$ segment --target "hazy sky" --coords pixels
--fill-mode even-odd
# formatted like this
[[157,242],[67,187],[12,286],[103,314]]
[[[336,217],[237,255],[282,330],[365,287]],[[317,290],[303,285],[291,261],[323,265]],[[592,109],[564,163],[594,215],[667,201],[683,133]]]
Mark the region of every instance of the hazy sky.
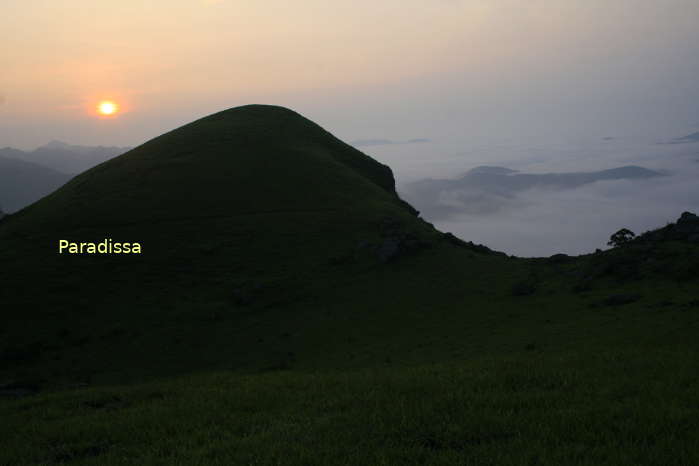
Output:
[[[293,107],[345,139],[426,137],[464,147],[471,141],[502,137],[545,138],[550,133],[617,133],[621,131],[677,131],[699,125],[699,52],[699,2],[693,0],[287,0],[4,0],[0,18],[2,70],[0,83],[0,146],[33,147],[55,138],[74,143],[134,145],[185,122],[222,109],[248,103],[275,103]],[[125,111],[117,118],[96,119],[92,108],[105,97],[117,101]]]

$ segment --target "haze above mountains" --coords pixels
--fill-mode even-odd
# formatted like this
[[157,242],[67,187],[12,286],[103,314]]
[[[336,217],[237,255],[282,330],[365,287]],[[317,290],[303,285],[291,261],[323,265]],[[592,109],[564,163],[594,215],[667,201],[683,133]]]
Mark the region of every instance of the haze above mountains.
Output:
[[[483,148],[480,159],[500,160],[512,168],[484,166],[474,168],[465,166],[460,158],[454,158],[413,169],[409,165],[419,160],[410,154],[433,157],[439,143],[424,144],[429,140],[410,140],[408,144],[382,139],[354,140],[354,146],[366,146],[374,157],[388,162],[397,168],[399,191],[422,212],[423,217],[467,240],[472,240],[512,254],[527,256],[545,256],[558,252],[585,253],[604,246],[610,233],[622,225],[639,232],[673,220],[676,211],[691,210],[697,201],[693,178],[697,171],[695,144],[691,135],[674,139],[684,143],[664,145],[634,143],[609,137],[592,146],[588,145],[590,157],[575,156],[576,164],[566,165],[571,147],[559,146],[531,150],[538,156],[529,162],[518,155],[510,161],[512,151],[506,148]],[[128,150],[128,148],[78,146],[54,141],[33,151],[22,151],[10,148],[0,149],[0,208],[7,213],[15,211],[41,198],[69,180],[71,176]],[[467,173],[457,180],[451,175],[435,179],[433,174],[462,171]],[[601,166],[611,166],[617,168],[594,170]]]
[[12,158],[41,165],[48,168],[67,174],[75,175],[109,159],[127,152],[131,148],[125,147],[87,146],[73,145],[59,141],[52,141],[32,151],[24,151],[7,147],[0,149],[0,157]]

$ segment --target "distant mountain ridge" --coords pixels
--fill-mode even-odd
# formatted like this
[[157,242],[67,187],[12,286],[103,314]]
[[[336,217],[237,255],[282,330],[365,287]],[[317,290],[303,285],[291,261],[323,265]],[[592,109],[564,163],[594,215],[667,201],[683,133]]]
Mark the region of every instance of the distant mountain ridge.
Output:
[[24,161],[19,159],[0,156],[0,217],[4,216],[1,212],[11,213],[28,205],[51,193],[70,180],[73,176],[33,163]]
[[478,166],[456,179],[422,179],[406,185],[405,192],[406,199],[418,208],[434,218],[445,217],[461,212],[475,214],[490,213],[499,209],[504,202],[514,199],[517,193],[535,188],[553,190],[561,190],[572,189],[600,181],[621,180],[637,180],[663,176],[662,173],[637,166],[630,165],[611,169],[591,172],[548,173],[538,174],[523,173],[503,167],[491,166]]
[[17,159],[27,162],[38,164],[57,171],[69,174],[78,174],[100,163],[127,152],[130,148],[126,147],[104,146],[87,146],[73,145],[55,140],[32,151],[24,151],[8,147],[0,149],[0,156]]
[[0,205],[7,213],[11,213],[24,207],[49,194],[64,184],[75,175],[128,151],[126,147],[87,146],[73,145],[55,140],[32,151],[25,151],[9,147],[0,148]]

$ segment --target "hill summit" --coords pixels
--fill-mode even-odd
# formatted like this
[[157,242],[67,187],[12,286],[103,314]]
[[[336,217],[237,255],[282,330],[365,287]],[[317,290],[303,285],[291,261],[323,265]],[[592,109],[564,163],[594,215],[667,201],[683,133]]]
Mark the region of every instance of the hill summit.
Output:
[[390,169],[337,139],[317,125],[288,109],[273,106],[251,105],[221,112],[194,122],[152,140],[77,177],[57,192],[34,205],[18,216],[17,221],[24,228],[72,230],[100,226],[116,227],[130,224],[212,218],[222,216],[362,209],[371,206],[378,208],[410,210],[396,195],[394,178]]
[[[111,345],[119,346],[124,364],[140,357],[152,373],[162,371],[164,357],[176,368],[207,366],[201,359],[232,361],[231,350],[241,357],[241,342],[231,344],[231,334],[244,331],[253,310],[301,309],[318,310],[308,302],[329,302],[355,293],[336,291],[347,281],[368,279],[364,272],[428,250],[454,249],[459,241],[438,232],[397,195],[392,171],[293,111],[277,106],[253,105],[222,111],[171,131],[79,175],[52,194],[22,210],[0,220],[0,280],[5,322],[17,341],[7,341],[10,355],[32,354],[62,331],[92,335],[88,352],[75,357],[80,360],[102,357],[112,362]],[[197,362],[174,361],[157,352],[130,354],[122,345],[139,328],[144,346],[166,348],[174,354],[185,355],[190,345],[176,342],[222,339],[197,355]],[[228,318],[226,325],[209,321],[211,315]],[[19,330],[29,325],[35,329],[30,337]],[[26,357],[10,360],[26,366]]]
[[[58,247],[63,244],[112,243],[140,244],[143,254],[130,260],[151,270],[160,269],[159,281],[175,264],[193,272],[233,262],[238,269],[259,268],[265,272],[287,266],[296,270],[355,255],[357,245],[385,262],[403,250],[415,249],[437,233],[430,225],[417,218],[417,212],[397,196],[392,170],[343,142],[299,114],[279,106],[251,105],[218,112],[165,134],[77,176],[59,190],[0,222],[0,239],[10,243],[14,251],[24,251],[25,263],[35,257],[40,265],[56,263],[51,268],[75,267],[71,261],[61,257],[63,252],[99,250],[95,247]],[[124,258],[101,258],[94,267],[113,262],[114,267],[125,266]],[[78,260],[81,268],[68,272],[74,276],[86,273],[88,260]]]

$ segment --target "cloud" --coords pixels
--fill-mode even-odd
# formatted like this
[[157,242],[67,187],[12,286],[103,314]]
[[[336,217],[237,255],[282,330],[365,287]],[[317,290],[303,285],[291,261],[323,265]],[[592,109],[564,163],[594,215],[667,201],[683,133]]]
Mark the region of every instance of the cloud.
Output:
[[682,144],[695,143],[699,143],[699,132],[695,132],[686,136],[675,138],[673,140],[659,143],[660,144]]
[[694,133],[680,138],[676,138],[675,141],[680,142],[684,142],[688,143],[699,142],[699,131]]
[[[442,231],[448,231],[465,240],[483,244],[491,248],[524,257],[549,256],[556,253],[581,254],[593,252],[597,248],[605,249],[610,235],[621,228],[628,228],[639,234],[674,221],[685,211],[699,213],[699,192],[696,181],[699,177],[699,167],[694,150],[677,150],[684,146],[650,146],[658,148],[654,158],[647,157],[642,160],[657,171],[665,171],[670,175],[634,179],[616,179],[598,180],[562,189],[540,186],[531,186],[521,190],[501,189],[484,189],[480,186],[460,187],[438,191],[430,200],[431,209],[414,202],[416,192],[408,193],[408,184],[401,186],[401,195],[419,209],[423,217]],[[550,164],[555,164],[556,156],[551,153],[548,158]]]
[[446,220],[434,222],[440,229],[451,232],[464,239],[484,244],[495,249],[522,256],[548,256],[555,253],[580,254],[593,252],[597,248],[606,248],[606,242],[612,233],[623,227],[628,228],[637,233],[664,226],[667,222],[676,220],[683,211],[696,211],[699,204],[699,196],[693,182],[686,179],[669,179],[638,182],[626,181],[607,181],[553,194],[549,191],[531,190],[515,198],[513,202],[503,204],[499,212],[487,216],[464,213]]
[[479,166],[457,179],[436,180],[432,179],[419,180],[406,185],[405,192],[406,199],[433,219],[443,219],[462,214],[492,214],[510,208],[521,207],[527,191],[543,191],[555,196],[557,191],[576,189],[582,186],[607,180],[642,180],[665,175],[661,173],[636,166],[626,166],[613,169],[591,172],[551,173],[541,174],[520,173],[504,167],[488,166]]

